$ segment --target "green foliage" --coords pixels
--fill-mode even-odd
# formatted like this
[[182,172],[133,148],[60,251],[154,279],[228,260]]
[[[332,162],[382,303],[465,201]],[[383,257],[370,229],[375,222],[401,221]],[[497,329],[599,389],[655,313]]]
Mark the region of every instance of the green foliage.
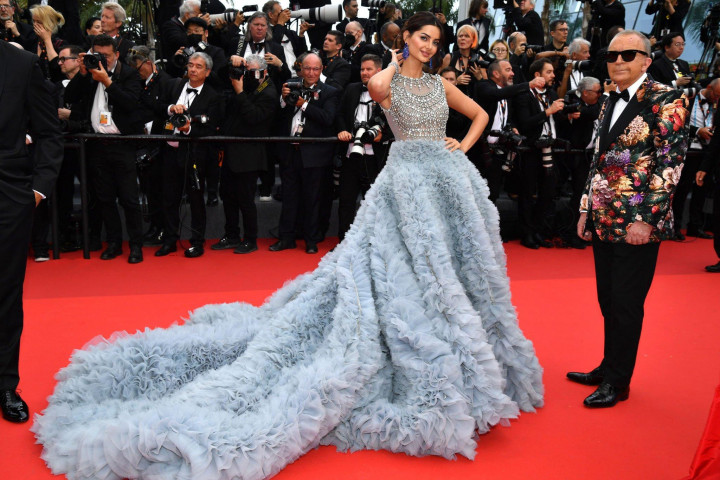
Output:
[[[407,19],[413,14],[420,11],[429,11],[433,6],[433,0],[398,0],[393,2],[395,5],[403,11],[403,17]],[[436,0],[434,5],[440,6],[448,21],[448,23],[453,24],[457,22],[458,12],[454,2],[451,0]]]

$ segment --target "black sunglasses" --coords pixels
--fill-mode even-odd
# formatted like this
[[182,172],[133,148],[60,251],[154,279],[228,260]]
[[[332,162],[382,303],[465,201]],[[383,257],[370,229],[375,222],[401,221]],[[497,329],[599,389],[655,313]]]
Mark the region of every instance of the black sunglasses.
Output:
[[608,63],[615,63],[620,55],[624,62],[629,62],[633,61],[638,53],[647,56],[649,55],[645,51],[633,49],[618,51],[607,51],[605,58]]

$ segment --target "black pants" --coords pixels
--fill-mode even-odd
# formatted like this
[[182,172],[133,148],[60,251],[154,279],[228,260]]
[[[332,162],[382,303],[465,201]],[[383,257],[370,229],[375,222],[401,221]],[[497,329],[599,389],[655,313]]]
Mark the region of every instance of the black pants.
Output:
[[479,171],[488,184],[489,192],[489,198],[493,203],[497,201],[501,191],[503,182],[503,173],[502,166],[505,161],[507,154],[497,154],[491,151],[486,143],[485,146],[486,150],[482,152]]
[[342,240],[353,222],[357,211],[357,200],[359,195],[364,195],[368,190],[378,174],[380,169],[375,155],[364,155],[360,157],[344,157],[340,170],[339,197],[339,203],[338,214],[339,218],[338,237]]
[[519,177],[520,189],[518,201],[519,217],[521,228],[524,234],[539,234],[548,238],[554,236],[554,209],[553,196],[555,192],[555,175],[554,168],[547,168],[542,166],[542,156],[540,151],[522,152],[516,163]]
[[606,382],[619,388],[623,388],[629,385],[634,370],[644,315],[644,303],[653,279],[660,243],[637,245],[603,242],[594,235],[593,244],[598,300],[604,320],[604,356],[601,366]]
[[[180,237],[180,210],[183,194],[186,194],[190,206],[191,220],[190,224],[191,228],[190,244],[196,246],[204,245],[206,225],[206,212],[204,200],[205,162],[201,155],[197,155],[192,151],[194,146],[190,146],[186,143],[182,143],[178,148],[167,147],[163,159],[163,206],[165,217],[165,245],[175,245]],[[195,172],[197,172],[197,185],[195,181]]]
[[[713,201],[712,222],[712,226],[714,238],[713,240],[715,253],[720,259],[720,175],[715,175],[713,191]],[[708,176],[706,176],[707,181]]]
[[91,146],[88,165],[94,171],[93,178],[94,189],[97,196],[106,230],[106,234],[108,243],[122,244],[122,225],[117,205],[118,200],[124,211],[128,236],[131,246],[142,246],[142,217],[139,199],[139,195],[135,157],[135,147],[132,143],[122,142],[93,142]]
[[236,173],[224,165],[221,170],[220,187],[220,195],[223,201],[223,206],[225,217],[225,236],[236,241],[241,238],[239,225],[240,219],[238,214],[242,213],[243,231],[243,240],[256,242],[257,236],[257,209],[254,199],[259,173],[258,171]]
[[34,254],[37,254],[41,252],[46,253],[49,247],[48,238],[51,220],[48,199],[43,199],[36,207],[33,214],[33,223],[31,237],[31,242]]
[[32,194],[28,193],[28,203],[20,204],[8,198],[0,191],[0,243],[3,247],[0,251],[0,390],[15,390],[19,381],[19,372],[18,367],[20,340],[23,327],[23,306],[22,299],[28,249],[32,225],[34,201],[30,200]]
[[152,228],[164,228],[163,199],[162,189],[163,165],[163,157],[164,149],[161,149],[159,153],[145,165],[138,168],[138,174],[140,181],[140,187],[147,200],[147,218]]
[[[75,230],[71,220],[74,208],[75,178],[80,179],[79,153],[77,149],[68,148],[64,152],[64,156],[56,185],[56,200],[58,204],[58,214],[60,234],[67,240],[74,241],[75,237]],[[102,219],[101,210],[95,188],[95,180],[96,170],[91,166],[86,168],[87,180],[87,188],[89,231],[90,238],[99,241],[101,237],[102,227]]]
[[572,222],[568,229],[564,229],[565,237],[567,239],[576,235],[578,221],[580,215],[579,210],[581,198],[588,177],[590,164],[592,160],[593,150],[587,150],[583,153],[579,154],[566,155],[565,167],[570,175],[570,183],[572,191],[569,205],[572,212]]
[[692,194],[689,207],[689,216],[687,228],[688,231],[701,231],[704,226],[704,216],[703,211],[706,189],[697,185],[695,179],[702,157],[692,155],[686,157],[680,179],[675,192],[672,205],[673,211],[675,230],[678,231],[682,228],[684,221],[683,217],[685,204],[688,194]]
[[323,234],[320,230],[320,210],[323,191],[331,180],[331,167],[303,167],[302,157],[299,150],[291,145],[289,157],[282,171],[281,177],[283,188],[283,197],[279,233],[282,240],[291,241],[295,240],[296,226],[296,219],[302,218],[303,237],[307,243],[314,244],[322,240]]
[[220,178],[219,154],[218,150],[214,145],[209,149],[210,153],[205,164],[205,181],[207,186],[206,189],[209,198],[213,196],[217,198]]

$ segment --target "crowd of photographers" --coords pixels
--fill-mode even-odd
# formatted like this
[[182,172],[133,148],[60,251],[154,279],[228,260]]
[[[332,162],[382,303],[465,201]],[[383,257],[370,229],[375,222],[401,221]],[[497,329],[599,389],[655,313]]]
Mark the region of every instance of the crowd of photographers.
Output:
[[[99,134],[86,142],[91,250],[102,250],[101,232],[104,228],[107,244],[100,257],[109,260],[122,254],[122,226],[118,205],[122,206],[129,243],[129,263],[143,261],[142,245],[157,245],[156,257],[176,251],[181,229],[180,207],[184,199],[190,205],[190,246],[183,254],[190,258],[202,256],[205,248],[206,209],[222,202],[225,218],[225,235],[209,248],[244,254],[257,250],[256,193],[261,201],[283,200],[277,239],[270,251],[296,248],[296,239],[303,238],[306,252],[314,253],[327,232],[334,197],[339,199],[339,236],[342,240],[353,221],[359,197],[368,189],[384,164],[392,137],[383,113],[363,86],[403,49],[399,36],[403,13],[391,4],[370,0],[371,18],[358,18],[358,0],[292,11],[274,0],[239,11],[227,10],[216,0],[189,0],[157,11],[159,48],[136,45],[122,33],[127,13],[115,2],[103,3],[99,16],[89,19],[81,32],[76,0],[31,4],[25,23],[12,0],[0,0],[0,37],[39,55],[44,74],[57,92],[59,117],[66,132]],[[564,246],[585,249],[585,243],[573,234],[580,194],[588,174],[602,101],[616,86],[609,81],[605,61],[609,41],[625,26],[625,10],[620,0],[594,0],[587,38],[568,39],[569,25],[561,19],[549,24],[548,40],[532,0],[504,2],[507,39],[491,42],[487,0],[472,0],[467,17],[453,29],[439,10],[436,15],[444,27],[444,63],[435,69],[486,110],[491,120],[482,138],[467,154],[489,183],[491,199],[496,201],[504,190],[517,201],[522,245],[529,248]],[[701,151],[710,143],[720,90],[717,71],[698,84],[682,57],[685,41],[681,19],[687,12],[686,0],[669,0],[648,6],[648,14],[657,13],[651,40],[655,48],[649,73],[654,79],[684,91],[691,100],[692,148]],[[686,234],[708,239],[703,208],[709,181],[701,187],[694,182],[701,156],[688,155],[674,205],[677,225],[681,225],[686,196],[693,192]],[[72,226],[74,186],[78,170],[78,151],[68,147],[56,192],[62,248],[67,251],[80,248]],[[340,142],[219,143],[187,141],[182,137],[206,137],[215,135],[246,137],[336,137]],[[38,210],[32,237],[36,261],[48,259],[48,215],[46,206]],[[178,141],[116,141],[111,135],[161,134],[178,136]],[[470,122],[451,110],[447,135],[462,139]],[[563,216],[557,200],[567,196],[568,214]],[[281,185],[275,185],[275,164],[280,166]],[[685,239],[679,228],[675,239]]]

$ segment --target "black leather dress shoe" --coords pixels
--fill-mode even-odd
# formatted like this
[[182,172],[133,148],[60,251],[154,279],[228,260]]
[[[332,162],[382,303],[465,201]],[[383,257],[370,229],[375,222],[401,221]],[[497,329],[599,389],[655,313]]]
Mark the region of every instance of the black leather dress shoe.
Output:
[[714,239],[713,235],[708,233],[701,230],[694,230],[688,229],[686,233],[687,236],[690,236],[702,239]]
[[175,244],[169,245],[171,244],[164,244],[161,248],[156,251],[154,255],[157,257],[161,257],[177,251],[177,247]]
[[270,251],[275,252],[284,250],[288,249],[292,249],[296,248],[296,242],[293,240],[287,241],[289,240],[279,240],[270,246],[269,249]]
[[133,264],[141,263],[143,260],[143,255],[142,248],[139,246],[132,246],[130,250],[130,253],[128,259],[128,263]]
[[305,250],[307,254],[317,254],[318,252],[318,248],[316,244],[311,243],[306,245],[306,249]]
[[202,256],[204,253],[204,247],[201,245],[194,245],[184,251],[184,256],[188,258],[196,258]]
[[159,246],[163,244],[164,238],[164,230],[158,227],[153,226],[143,237],[143,245],[148,246]]
[[254,241],[246,240],[237,245],[233,253],[238,254],[245,254],[253,252],[258,250],[257,243]]
[[546,248],[553,248],[554,245],[553,242],[544,238],[539,234],[535,233],[537,234],[534,234],[534,239],[537,244],[541,247]]
[[521,240],[521,245],[522,245],[527,248],[534,249],[539,249],[539,246],[535,240],[532,235],[525,235]]
[[598,367],[587,373],[577,372],[568,372],[566,375],[568,379],[574,382],[586,385],[598,385],[602,383],[604,377],[599,367]]
[[704,268],[707,272],[714,273],[720,273],[720,262],[717,263],[713,265],[709,265]]
[[570,248],[579,249],[585,249],[587,246],[587,242],[577,237],[572,237],[567,243]]
[[224,237],[210,247],[213,250],[219,250],[234,249],[240,245],[240,239],[233,239],[226,237]]
[[0,392],[0,406],[2,411],[2,415],[5,420],[16,423],[23,423],[29,421],[29,412],[27,404],[22,399],[15,390],[4,390]]
[[680,242],[687,240],[686,239],[685,235],[681,233],[683,232],[678,231],[676,232],[675,232],[673,237],[672,240]]
[[593,408],[605,408],[614,406],[617,402],[627,400],[629,396],[629,387],[619,388],[613,386],[608,383],[601,383],[595,392],[594,392],[585,399],[583,403],[586,407]]
[[102,253],[100,257],[103,260],[108,260],[113,259],[122,254],[122,249],[120,244],[114,243],[110,243],[107,247]]

